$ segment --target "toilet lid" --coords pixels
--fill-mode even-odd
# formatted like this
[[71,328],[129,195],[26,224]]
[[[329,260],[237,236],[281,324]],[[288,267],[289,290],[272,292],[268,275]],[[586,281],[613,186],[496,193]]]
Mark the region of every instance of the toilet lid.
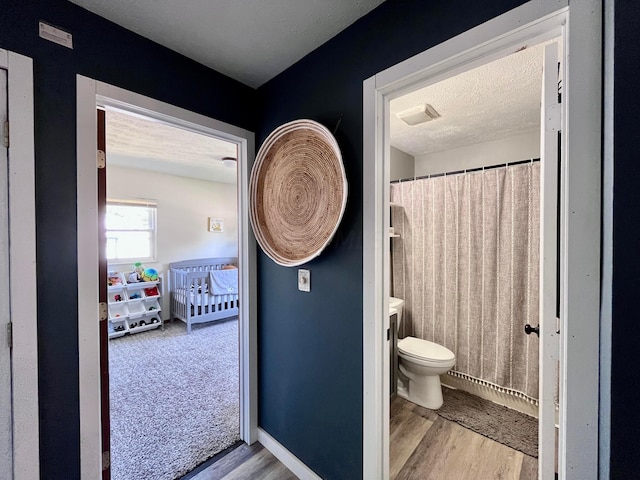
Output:
[[398,342],[398,349],[405,355],[426,359],[439,362],[447,362],[455,359],[455,354],[444,346],[425,340],[414,337],[406,337]]

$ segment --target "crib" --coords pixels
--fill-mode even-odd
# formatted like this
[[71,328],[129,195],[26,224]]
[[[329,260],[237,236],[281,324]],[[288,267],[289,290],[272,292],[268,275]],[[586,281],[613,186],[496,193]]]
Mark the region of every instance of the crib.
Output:
[[182,320],[187,326],[187,334],[191,333],[192,324],[212,321],[237,316],[238,314],[239,298],[236,285],[235,293],[220,294],[219,290],[214,294],[215,288],[211,286],[210,271],[223,270],[223,267],[231,265],[237,266],[237,257],[229,257],[225,258],[208,258],[182,261],[169,264],[169,274],[168,289],[170,293],[170,318]]

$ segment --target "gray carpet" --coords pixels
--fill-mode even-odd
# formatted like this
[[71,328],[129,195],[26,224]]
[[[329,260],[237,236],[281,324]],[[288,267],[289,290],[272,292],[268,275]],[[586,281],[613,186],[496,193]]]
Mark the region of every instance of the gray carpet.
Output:
[[436,413],[444,418],[455,422],[473,431],[528,455],[537,458],[538,454],[538,422],[535,418],[489,401],[463,391],[444,387],[443,390],[444,404]]
[[237,319],[193,326],[191,335],[186,335],[186,327],[180,320],[166,326],[164,332],[159,329],[109,340],[111,428],[111,464],[113,480],[172,480],[185,474],[215,454],[239,440],[239,376]]

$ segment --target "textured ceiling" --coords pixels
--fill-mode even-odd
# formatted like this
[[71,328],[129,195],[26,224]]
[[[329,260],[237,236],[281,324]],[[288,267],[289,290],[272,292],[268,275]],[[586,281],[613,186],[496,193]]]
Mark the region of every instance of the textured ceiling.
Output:
[[[419,156],[520,134],[539,128],[543,45],[537,45],[408,94],[391,102],[391,116],[390,139],[393,146],[414,156]],[[108,162],[112,164],[225,183],[236,183],[236,169],[223,166],[219,159],[225,156],[237,157],[235,144],[185,130],[148,119],[110,110],[107,114],[107,148]],[[442,117],[416,126],[407,125],[396,117],[395,113],[423,103],[430,103]]]
[[[497,139],[530,131],[539,128],[542,72],[543,45],[537,45],[408,94],[391,102],[390,140],[393,146],[413,156],[417,156]],[[432,105],[442,117],[416,126],[409,126],[394,115],[413,106],[425,103]]]
[[220,160],[226,156],[237,158],[237,148],[235,144],[144,118],[123,113],[118,111],[107,110],[106,118],[107,164],[116,165],[224,183],[237,183],[236,167],[225,167]]
[[74,3],[113,22],[199,62],[217,71],[253,87],[258,87],[296,62],[383,2],[382,0],[136,0],[69,0]]

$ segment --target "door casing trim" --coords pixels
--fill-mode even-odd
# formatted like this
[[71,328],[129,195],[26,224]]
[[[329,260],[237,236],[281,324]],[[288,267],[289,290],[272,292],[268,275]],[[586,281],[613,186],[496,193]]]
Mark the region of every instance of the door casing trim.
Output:
[[9,235],[10,243],[9,260],[10,276],[9,280],[13,344],[12,353],[13,479],[18,480],[40,478],[39,444],[39,430],[37,306],[36,233],[35,185],[34,100],[33,63],[31,58],[0,48],[0,68],[8,70],[8,113],[10,125],[9,134]]
[[255,151],[253,132],[108,84],[77,75],[77,134],[78,264],[84,266],[78,269],[78,305],[81,479],[99,478],[102,458],[100,410],[100,380],[99,329],[97,308],[98,296],[98,231],[96,145],[96,106],[109,106],[134,112],[196,132],[218,137],[238,145],[238,207],[240,291],[244,300],[240,305],[239,326],[240,348],[240,438],[250,444],[257,440],[257,350],[255,239],[249,225],[248,210],[248,182]]

